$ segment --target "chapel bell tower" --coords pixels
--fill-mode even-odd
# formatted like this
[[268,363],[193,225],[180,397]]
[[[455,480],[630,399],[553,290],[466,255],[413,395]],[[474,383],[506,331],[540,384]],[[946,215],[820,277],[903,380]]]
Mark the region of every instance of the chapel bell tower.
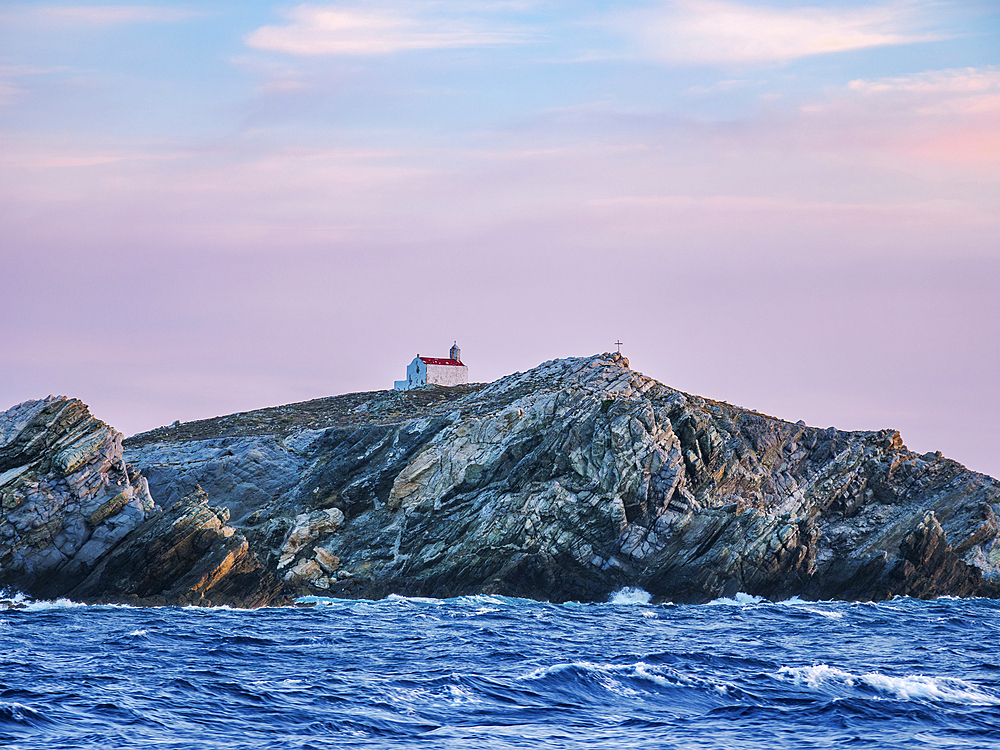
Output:
[[457,361],[461,363],[461,351],[456,341],[451,348],[449,354],[449,358]]

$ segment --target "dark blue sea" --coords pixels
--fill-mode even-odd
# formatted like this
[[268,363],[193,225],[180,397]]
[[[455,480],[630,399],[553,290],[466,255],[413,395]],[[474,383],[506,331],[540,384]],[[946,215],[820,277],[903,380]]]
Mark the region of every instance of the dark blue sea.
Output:
[[876,604],[761,601],[744,595],[706,605],[650,605],[642,592],[621,592],[612,604],[553,604],[483,596],[441,600],[394,598],[381,601],[307,600],[315,606],[255,610],[101,607],[46,601],[0,612],[0,747],[13,749],[116,748],[320,749],[325,748],[1000,748],[1000,603],[988,600],[897,600]]

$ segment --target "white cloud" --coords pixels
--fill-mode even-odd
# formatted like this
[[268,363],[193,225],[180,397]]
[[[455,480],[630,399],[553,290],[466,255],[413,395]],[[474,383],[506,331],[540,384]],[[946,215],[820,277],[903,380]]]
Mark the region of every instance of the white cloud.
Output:
[[866,93],[906,92],[913,93],[944,93],[969,94],[1000,91],[1000,69],[993,67],[981,68],[972,68],[929,71],[907,77],[884,78],[875,80],[858,79],[850,82],[849,88],[855,91]]
[[915,110],[922,114],[1000,114],[1000,69],[993,67],[930,71],[912,76],[869,80],[862,79],[851,81],[848,86],[849,90],[868,96],[891,96],[904,98],[912,102]]
[[812,55],[925,41],[941,37],[915,33],[911,30],[924,4],[905,0],[851,9],[838,9],[814,7],[780,8],[754,6],[719,0],[668,0],[663,8],[654,12],[632,13],[619,16],[619,23],[640,39],[647,55],[667,62],[684,64],[778,62]]
[[530,38],[525,30],[488,24],[472,19],[459,20],[455,18],[427,13],[439,4],[405,5],[407,12],[402,12],[398,7],[358,8],[302,5],[286,13],[289,23],[282,26],[263,26],[246,37],[247,45],[257,49],[304,56],[329,55],[379,55],[408,50],[425,50],[519,43]]

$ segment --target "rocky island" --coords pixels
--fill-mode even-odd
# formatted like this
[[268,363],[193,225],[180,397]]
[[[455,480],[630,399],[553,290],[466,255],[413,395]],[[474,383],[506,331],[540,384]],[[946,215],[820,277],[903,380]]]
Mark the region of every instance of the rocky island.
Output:
[[611,354],[551,361],[492,383],[351,394],[165,427],[127,439],[93,416],[81,401],[60,397],[25,402],[0,415],[0,588],[87,602],[256,606],[288,602],[304,594],[376,599],[391,594],[442,597],[486,593],[555,601],[601,601],[622,587],[642,587],[658,601],[702,602],[741,591],[770,598],[878,600],[899,596],[1000,596],[1000,483],[937,454],[909,452],[896,431],[852,432],[814,428],[678,391],[632,370],[623,355]]

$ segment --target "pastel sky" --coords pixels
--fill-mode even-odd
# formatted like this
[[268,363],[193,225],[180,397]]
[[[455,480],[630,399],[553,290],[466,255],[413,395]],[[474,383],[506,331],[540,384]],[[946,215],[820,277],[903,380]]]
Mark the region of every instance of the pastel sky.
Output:
[[942,452],[974,469],[1000,477],[1000,7],[995,0],[794,0],[500,1],[81,3],[0,2],[0,409],[54,392],[80,398],[126,435],[165,424],[346,392],[389,388],[416,353],[442,357],[457,339],[474,380],[488,381],[552,358],[608,352],[620,337],[633,367],[674,387],[822,427],[899,430],[911,450]]

